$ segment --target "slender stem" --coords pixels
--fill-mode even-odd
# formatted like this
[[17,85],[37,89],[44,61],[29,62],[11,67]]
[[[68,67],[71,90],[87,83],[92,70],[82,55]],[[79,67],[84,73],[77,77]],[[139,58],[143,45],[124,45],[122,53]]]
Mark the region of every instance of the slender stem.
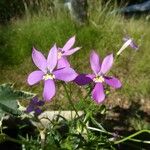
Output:
[[[142,142],[140,143],[150,144],[150,141],[148,141],[136,139],[132,138],[144,132],[150,133],[150,130],[142,130],[140,131],[139,131],[129,136],[124,138],[123,137],[124,136],[118,136],[123,138],[124,139],[122,139],[118,141],[114,142],[114,144],[118,144],[124,142],[128,140],[136,142]],[[106,131],[96,128],[88,126],[87,129],[91,129],[90,130],[102,132],[107,134],[110,135],[114,136],[114,133],[113,133]]]
[[150,141],[142,140],[131,138],[133,139],[129,139],[130,141],[139,142],[147,144],[150,144]]
[[46,138],[46,134],[45,130],[47,129],[40,131],[41,142],[41,146],[42,150],[46,149],[45,148],[45,142]]
[[140,131],[139,131],[131,135],[120,140],[115,142],[114,144],[118,144],[128,140],[131,140],[136,142],[140,142],[148,144],[150,144],[150,141],[144,141],[136,139],[131,139],[134,137],[142,133],[147,132],[145,133],[150,133],[150,130],[142,130]]
[[87,93],[83,99],[83,101],[85,101],[91,93],[92,92],[92,88],[91,88],[88,93]]
[[77,116],[80,117],[77,110],[74,105],[71,99],[66,86],[67,85],[63,84],[64,89],[66,93],[67,98],[72,107],[76,113]]
[[97,131],[105,133],[109,135],[113,135],[113,133],[108,132],[97,128],[88,126],[87,129],[94,130],[92,131]]
[[81,119],[79,114],[78,113],[77,109],[75,108],[74,104],[71,99],[66,86],[64,83],[63,86],[67,96],[69,102],[76,113],[77,117],[78,115],[79,120],[83,127],[85,127],[85,128],[88,133],[87,127]]
[[17,140],[11,137],[10,137],[7,135],[3,133],[1,134],[0,135],[1,136],[3,136],[1,138],[5,141],[9,141],[23,145],[21,144],[30,144],[28,142],[24,141]]

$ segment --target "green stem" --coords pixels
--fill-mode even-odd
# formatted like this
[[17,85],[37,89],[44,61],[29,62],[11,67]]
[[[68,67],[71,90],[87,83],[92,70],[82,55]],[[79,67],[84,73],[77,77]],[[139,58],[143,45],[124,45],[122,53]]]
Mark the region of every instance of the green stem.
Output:
[[92,92],[92,88],[91,88],[88,93],[87,93],[83,99],[83,101],[85,101],[91,93]]
[[64,89],[66,93],[67,98],[72,107],[76,113],[77,116],[80,117],[77,110],[74,105],[68,92],[67,88],[65,84],[63,84]]
[[69,102],[76,113],[77,117],[78,115],[79,120],[83,127],[85,127],[85,128],[88,133],[87,127],[81,119],[76,108],[75,109],[74,103],[73,103],[69,94],[67,88],[65,84],[63,84],[63,86],[67,96]]
[[109,135],[113,135],[113,133],[108,132],[97,128],[88,126],[87,129],[94,130],[92,131],[97,131],[105,133]]
[[23,145],[21,144],[30,144],[28,142],[24,141],[17,140],[11,137],[10,137],[7,135],[3,133],[1,134],[0,135],[3,141],[9,141]]
[[[128,140],[132,141],[137,142],[148,144],[150,144],[150,141],[147,141],[143,140],[145,141],[141,140],[132,138],[144,132],[150,133],[150,130],[142,130],[140,131],[139,131],[129,136],[124,138],[122,137],[123,136],[118,136],[123,138],[123,139],[122,139],[118,141],[114,142],[114,144],[118,144]],[[110,132],[102,130],[102,129],[95,128],[93,127],[89,127],[89,126],[86,128],[94,131],[97,131],[108,134],[109,135],[115,136],[114,135],[114,134]]]
[[139,131],[131,135],[120,140],[115,142],[114,144],[118,144],[128,140],[131,140],[136,142],[140,142],[148,144],[150,144],[150,141],[144,141],[136,139],[131,139],[134,137],[142,133],[147,132],[145,133],[150,133],[150,130],[142,130],[140,131]]

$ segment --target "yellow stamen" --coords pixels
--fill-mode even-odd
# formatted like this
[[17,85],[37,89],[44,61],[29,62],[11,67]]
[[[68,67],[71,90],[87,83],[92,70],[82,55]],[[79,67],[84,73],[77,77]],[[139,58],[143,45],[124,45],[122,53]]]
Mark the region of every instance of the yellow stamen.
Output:
[[58,58],[59,60],[62,56],[62,52],[58,52]]
[[104,78],[102,76],[98,76],[94,78],[93,81],[97,83],[98,82],[102,83],[103,81],[104,83]]
[[55,79],[55,75],[51,74],[47,74],[43,76],[43,80],[54,79]]

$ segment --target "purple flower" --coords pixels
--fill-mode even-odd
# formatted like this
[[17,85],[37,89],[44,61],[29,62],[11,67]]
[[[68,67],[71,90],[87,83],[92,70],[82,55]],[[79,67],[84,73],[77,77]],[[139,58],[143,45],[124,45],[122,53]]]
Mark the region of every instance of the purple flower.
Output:
[[113,55],[111,54],[105,57],[101,64],[100,59],[98,55],[95,51],[93,51],[90,56],[90,62],[92,71],[93,69],[93,74],[82,74],[77,77],[74,81],[75,82],[79,85],[83,85],[87,84],[91,82],[94,82],[94,89],[92,91],[92,98],[98,103],[102,102],[105,98],[104,88],[103,86],[104,82],[109,85],[115,88],[119,88],[121,87],[121,83],[117,78],[113,77],[109,77],[105,75],[110,69],[112,67],[113,61]]
[[77,74],[72,68],[68,67],[60,69],[55,70],[56,64],[57,66],[58,56],[58,52],[56,46],[57,45],[54,45],[49,52],[47,59],[46,59],[42,53],[38,51],[34,48],[33,47],[32,58],[34,63],[40,70],[33,71],[28,77],[27,82],[28,80],[29,85],[33,85],[41,81],[42,79],[44,82],[44,89],[43,94],[44,100],[50,100],[53,96],[54,98],[55,92],[56,94],[55,84],[54,80],[56,79],[61,80],[67,82],[74,80],[76,78]]
[[70,67],[70,65],[67,59],[67,56],[71,55],[80,49],[80,47],[72,48],[73,44],[74,46],[75,40],[75,36],[74,36],[70,38],[63,47],[64,48],[58,48],[58,61],[57,68]]
[[126,42],[129,40],[131,40],[130,44],[129,45],[130,47],[136,50],[138,50],[139,47],[138,46],[133,40],[133,39],[128,36],[127,36],[123,38],[123,41]]
[[26,110],[27,113],[34,112],[35,115],[39,115],[43,112],[42,111],[39,107],[44,105],[44,101],[39,100],[37,99],[39,98],[35,97],[30,101],[29,105]]
[[124,49],[126,49],[129,45],[132,49],[137,50],[140,48],[136,45],[138,44],[135,44],[135,43],[132,38],[131,38],[127,36],[123,38],[124,43],[125,42],[122,47],[121,47],[117,53],[117,55],[120,55]]

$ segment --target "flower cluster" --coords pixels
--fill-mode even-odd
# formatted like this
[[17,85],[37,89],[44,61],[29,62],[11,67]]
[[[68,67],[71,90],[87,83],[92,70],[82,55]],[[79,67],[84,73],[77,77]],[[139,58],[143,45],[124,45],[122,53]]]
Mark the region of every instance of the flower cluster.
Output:
[[33,48],[32,54],[32,58],[34,63],[39,69],[40,70],[33,71],[28,77],[28,81],[29,85],[33,85],[37,83],[42,80],[44,81],[44,85],[43,96],[44,100],[51,100],[55,95],[56,91],[55,84],[55,80],[61,80],[67,82],[72,81],[76,78],[78,74],[71,68],[69,63],[67,59],[67,56],[72,54],[78,50],[79,50],[79,47],[72,49],[71,48],[73,45],[75,41],[75,37],[71,37],[73,38],[69,39],[63,48],[57,48],[55,44],[49,51],[47,59],[46,59],[42,53]]
[[37,100],[39,99],[37,97],[33,97],[33,98],[30,102],[28,108],[27,106],[26,112],[29,113],[33,112],[36,116],[41,114],[42,112],[42,111],[40,107],[44,105],[45,102],[41,100]]
[[84,85],[89,83],[92,82],[95,84],[94,89],[92,91],[92,98],[98,103],[102,102],[105,98],[105,94],[103,84],[105,83],[115,88],[119,88],[121,87],[121,83],[117,78],[113,77],[108,77],[106,74],[110,69],[112,67],[113,61],[113,54],[111,54],[105,57],[101,64],[100,61],[100,59],[98,55],[95,51],[93,51],[90,56],[90,62],[92,71],[93,69],[93,74],[83,74],[78,76],[75,80],[76,83],[80,85]]
[[[37,67],[40,70],[36,70],[29,74],[28,78],[27,80],[29,85],[33,85],[38,83],[42,80],[44,82],[43,97],[44,101],[49,101],[55,96],[56,92],[55,81],[60,80],[66,82],[64,83],[72,81],[77,84],[81,86],[81,85],[85,85],[91,83],[94,85],[91,94],[93,99],[96,103],[100,103],[104,101],[105,97],[105,86],[108,85],[114,88],[120,88],[121,86],[121,82],[116,78],[112,76],[108,76],[107,74],[111,68],[113,64],[114,60],[113,54],[110,54],[106,56],[103,60],[101,60],[98,54],[94,51],[91,52],[90,57],[90,62],[91,68],[93,72],[92,74],[78,74],[71,66],[67,58],[70,55],[74,53],[80,49],[80,47],[73,48],[73,46],[75,42],[75,36],[72,36],[66,43],[62,48],[56,46],[56,44],[51,48],[48,54],[47,58],[39,51],[34,48],[33,49],[32,54],[32,58],[34,63]],[[137,50],[138,46],[135,44],[131,38],[126,37],[125,39],[124,37],[124,44],[118,52],[117,55],[121,55],[120,54],[127,46],[131,46],[133,48]],[[34,102],[35,100],[34,105],[33,107],[33,102],[28,108],[29,111],[34,109],[35,105],[39,106],[39,103],[35,97]]]

